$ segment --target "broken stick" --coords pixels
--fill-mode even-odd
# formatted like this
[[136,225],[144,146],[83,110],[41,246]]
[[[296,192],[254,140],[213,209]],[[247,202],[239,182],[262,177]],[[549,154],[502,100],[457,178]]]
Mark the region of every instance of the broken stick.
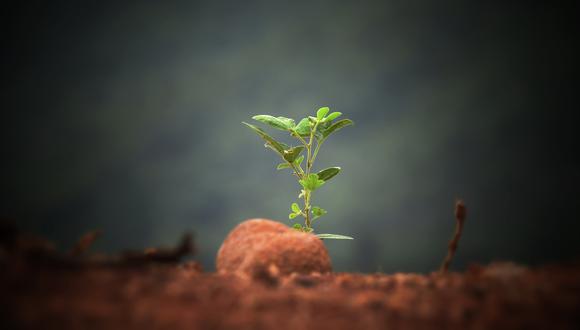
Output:
[[455,253],[458,247],[459,240],[460,240],[466,216],[466,208],[462,199],[457,199],[455,206],[455,216],[456,222],[455,231],[453,237],[448,245],[448,252],[442,264],[440,269],[440,273],[443,274],[447,272],[452,260]]

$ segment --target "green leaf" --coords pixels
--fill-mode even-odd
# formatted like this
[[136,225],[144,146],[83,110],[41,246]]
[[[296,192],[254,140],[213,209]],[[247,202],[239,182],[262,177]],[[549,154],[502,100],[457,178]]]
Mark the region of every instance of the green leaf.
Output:
[[295,125],[295,121],[293,119],[285,117],[284,117],[281,116],[276,118],[281,121],[289,128],[286,129],[292,129]]
[[316,139],[320,141],[324,139],[323,132],[332,125],[332,122],[330,121],[324,121],[320,123],[319,123],[316,130],[315,135]]
[[310,135],[311,130],[311,126],[310,122],[308,118],[303,118],[294,129],[294,131],[298,134],[303,137],[306,137]]
[[299,157],[294,160],[294,164],[299,167],[303,161],[304,159],[304,155],[300,155]]
[[301,210],[298,204],[296,203],[292,203],[291,207],[292,211],[296,213],[300,213],[301,211]]
[[314,185],[313,189],[314,188],[313,190],[312,188],[312,191],[323,185],[324,185],[325,181],[323,180],[318,179]]
[[349,236],[333,234],[317,234],[316,236],[320,238],[321,239],[337,239],[350,240],[351,240],[355,239]]
[[312,210],[313,216],[314,214],[313,220],[318,218],[326,214],[327,214],[327,212],[326,210],[316,206],[315,206],[311,208],[313,209]]
[[252,117],[252,119],[262,122],[269,125],[274,128],[281,130],[288,130],[294,127],[294,121],[291,119],[284,117],[276,117],[269,115],[257,115]]
[[324,138],[323,134],[319,131],[321,130],[317,130],[314,135],[317,140],[318,141],[322,141]]
[[283,157],[284,152],[286,145],[277,141],[261,129],[253,125],[243,122],[241,122],[250,128],[255,132],[263,139],[266,141],[266,146],[272,149],[278,153]]
[[291,165],[287,163],[281,163],[277,165],[277,170],[285,169],[290,168],[291,168]]
[[331,121],[342,115],[342,113],[340,112],[332,112],[332,113],[328,115],[325,119],[327,121]]
[[265,143],[264,146],[265,147],[270,149],[274,151],[279,154],[285,161],[284,156],[285,158],[285,151],[290,149],[292,148],[288,145],[284,143],[277,141],[278,145],[283,149],[282,153],[280,153],[278,147],[274,147],[269,143]]
[[283,149],[286,150],[290,149],[292,147],[290,146],[289,145],[279,141],[277,141],[280,146],[282,146]]
[[340,172],[341,168],[339,167],[329,167],[331,168],[327,168],[317,173],[319,179],[324,180],[325,182],[329,180]]
[[298,230],[302,230],[302,225],[298,223],[295,223],[293,226],[294,229]]
[[291,163],[297,158],[299,154],[303,151],[304,147],[305,146],[297,146],[283,151],[283,158],[287,161]]
[[323,107],[319,109],[318,108],[317,115],[317,120],[320,121],[321,121],[324,117],[329,111],[330,110],[329,107]]
[[298,181],[306,190],[313,191],[324,184],[324,181],[319,179],[317,174],[309,174],[309,175],[306,179],[302,179]]
[[318,128],[324,130],[331,126],[332,124],[333,123],[329,121],[325,121],[321,123],[319,123]]
[[295,213],[290,213],[289,215],[289,219],[293,219],[298,215]]
[[323,130],[322,133],[324,139],[325,139],[331,134],[334,132],[343,128],[350,125],[353,125],[354,123],[352,120],[348,119],[343,119],[341,120],[336,122],[329,127]]

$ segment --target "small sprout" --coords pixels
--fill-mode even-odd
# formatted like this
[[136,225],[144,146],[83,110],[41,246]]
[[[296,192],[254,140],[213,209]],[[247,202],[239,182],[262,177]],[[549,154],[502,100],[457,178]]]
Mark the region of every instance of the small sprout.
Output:
[[[339,112],[330,112],[329,107],[320,107],[315,116],[309,116],[300,120],[297,125],[293,119],[285,117],[276,117],[269,115],[257,115],[251,118],[268,125],[276,129],[289,132],[291,136],[297,139],[300,144],[293,147],[276,140],[260,128],[244,122],[243,123],[251,129],[265,141],[265,146],[275,152],[282,158],[283,162],[277,165],[277,170],[288,169],[292,170],[302,188],[297,198],[304,200],[302,209],[297,203],[292,203],[289,219],[293,219],[299,216],[305,217],[304,225],[295,222],[293,228],[300,231],[309,233],[313,232],[312,222],[328,212],[317,206],[311,206],[313,192],[322,186],[341,171],[340,167],[329,167],[314,174],[313,166],[321,146],[331,134],[345,127],[354,124],[350,119],[344,119],[332,122],[343,114]],[[353,239],[348,236],[331,234],[316,234],[320,239]],[[302,164],[306,158],[306,162],[303,169]]]
[[289,219],[293,219],[297,216],[302,214],[302,211],[297,203],[293,203],[291,206],[291,209],[293,212],[289,214]]
[[303,186],[305,190],[309,191],[313,191],[321,186],[326,182],[324,180],[320,180],[317,174],[310,174],[304,179],[299,180],[299,183]]

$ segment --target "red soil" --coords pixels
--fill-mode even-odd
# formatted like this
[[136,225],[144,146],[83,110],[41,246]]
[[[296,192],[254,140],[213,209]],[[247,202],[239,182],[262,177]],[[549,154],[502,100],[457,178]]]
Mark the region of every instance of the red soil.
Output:
[[326,273],[331,271],[331,264],[329,255],[322,241],[312,234],[300,232],[289,228],[282,223],[264,219],[253,219],[242,222],[231,231],[220,248],[217,257],[217,270],[221,273],[236,273],[240,275],[257,276],[271,274],[271,276],[288,275],[292,273],[309,274],[313,272]]
[[[328,329],[545,329],[580,329],[580,265],[547,266],[531,269],[509,263],[493,264],[485,267],[473,266],[466,273],[430,274],[367,274],[329,273],[330,265],[323,244],[312,235],[288,232],[279,226],[259,221],[253,229],[273,227],[267,230],[270,238],[257,245],[236,237],[236,229],[227,239],[218,259],[219,273],[203,273],[196,262],[179,264],[180,258],[194,251],[190,237],[186,237],[174,248],[140,251],[111,256],[86,255],[87,246],[98,236],[97,232],[86,234],[68,254],[59,254],[46,240],[20,233],[12,226],[0,226],[0,329]],[[322,246],[317,257],[305,262],[284,256],[292,252],[299,242]],[[298,272],[289,274],[289,265],[293,265]],[[237,230],[244,230],[251,227],[241,225]]]
[[451,273],[446,276],[409,274],[358,274],[296,275],[250,279],[234,275],[204,274],[193,263],[179,266],[163,265],[138,267],[52,268],[21,265],[5,268],[0,274],[0,286],[3,329],[141,329],[145,328],[168,329],[408,329],[422,328],[441,329],[578,329],[580,325],[580,266],[545,267],[531,270],[510,264],[476,267],[465,273]]

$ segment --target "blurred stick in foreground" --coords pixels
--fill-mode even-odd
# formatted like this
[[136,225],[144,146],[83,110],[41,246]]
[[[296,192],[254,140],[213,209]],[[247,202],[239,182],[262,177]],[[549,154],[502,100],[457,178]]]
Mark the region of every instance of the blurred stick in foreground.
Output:
[[94,242],[98,238],[102,235],[102,230],[93,230],[85,234],[79,239],[75,245],[69,252],[69,256],[75,257],[79,257],[85,254],[86,252]]
[[455,231],[453,237],[448,245],[448,252],[442,264],[440,269],[440,273],[443,274],[447,272],[458,246],[459,240],[460,240],[466,216],[466,208],[462,199],[457,199],[455,206],[455,216],[456,222]]

